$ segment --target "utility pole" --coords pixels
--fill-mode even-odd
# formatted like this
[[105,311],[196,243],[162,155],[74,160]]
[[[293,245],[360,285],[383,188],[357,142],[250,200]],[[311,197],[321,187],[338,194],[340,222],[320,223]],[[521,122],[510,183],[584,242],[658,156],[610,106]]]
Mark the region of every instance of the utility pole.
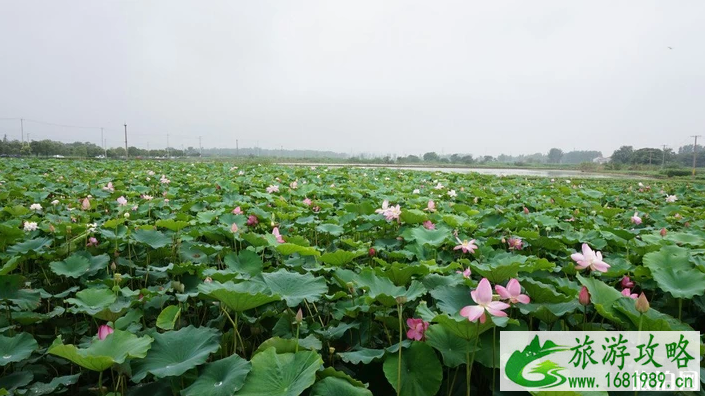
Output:
[[666,145],[662,145],[662,163],[661,168],[663,169],[665,165],[665,155],[666,151],[665,151],[667,146]]
[[24,135],[23,124],[23,120],[22,118],[20,119],[21,123],[21,131],[22,147],[24,144]]
[[104,156],[106,160],[107,158],[107,152],[105,144],[103,127],[101,127],[101,139],[102,147],[104,151]]
[[236,157],[239,156],[239,142],[237,138],[236,141]]
[[125,145],[126,154],[125,159],[127,160],[129,159],[128,148],[127,130],[127,125],[125,122],[124,127]]
[[166,149],[167,153],[167,158],[168,158],[172,157],[170,156],[169,143],[169,134],[167,134],[167,145]]
[[701,137],[701,135],[694,135],[690,137],[694,137],[693,156],[692,171],[692,175],[695,176],[696,161],[697,145],[697,141],[698,137]]
[[199,136],[199,157],[202,157],[202,136]]

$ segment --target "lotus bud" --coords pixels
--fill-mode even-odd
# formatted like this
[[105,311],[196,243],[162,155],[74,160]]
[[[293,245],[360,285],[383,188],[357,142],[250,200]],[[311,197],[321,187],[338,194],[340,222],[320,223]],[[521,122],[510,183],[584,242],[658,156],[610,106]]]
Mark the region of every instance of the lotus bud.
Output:
[[650,305],[644,293],[642,292],[638,298],[635,305],[636,310],[641,313],[645,313],[649,310],[650,306]]
[[84,198],[84,199],[81,206],[83,210],[89,210],[91,206],[90,202],[88,198]]
[[108,335],[113,333],[114,331],[110,326],[106,325],[101,325],[99,327],[97,335],[99,340],[104,340]]
[[329,354],[331,354],[331,355],[335,353],[335,348],[333,347],[329,347]]
[[528,208],[524,206],[523,209],[524,214],[529,214],[529,210]]
[[297,324],[300,324],[302,322],[303,318],[303,314],[301,309],[300,307],[295,316],[295,320]]
[[114,262],[112,262],[110,266],[110,267],[113,272],[116,271],[117,267],[116,263]]
[[660,230],[660,234],[663,238],[664,237],[667,235],[667,230],[665,227]]
[[180,289],[181,283],[182,282],[176,281],[172,281],[171,284],[172,288],[177,291]]
[[584,286],[583,286],[579,294],[579,303],[584,306],[587,306],[590,302],[590,295],[588,289]]
[[370,257],[371,257],[375,256],[376,252],[377,251],[373,248],[369,248],[368,253]]
[[129,212],[125,212],[124,215],[124,216],[127,220],[128,218],[129,220],[130,214]]

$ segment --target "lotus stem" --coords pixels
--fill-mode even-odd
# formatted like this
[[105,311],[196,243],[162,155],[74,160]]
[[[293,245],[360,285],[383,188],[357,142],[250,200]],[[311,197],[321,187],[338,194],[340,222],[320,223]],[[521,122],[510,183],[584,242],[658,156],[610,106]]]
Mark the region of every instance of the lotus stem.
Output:
[[469,352],[466,352],[466,356],[467,366],[466,370],[467,392],[466,391],[467,396],[470,396],[471,381],[472,369],[472,365],[474,364],[475,354],[476,356],[477,347],[479,339],[479,332],[480,322],[478,318],[476,329],[476,338],[472,355],[472,358],[468,360]]
[[398,359],[397,392],[397,396],[400,396],[401,392],[401,374],[402,352],[403,331],[402,322],[402,305],[398,303],[398,308],[399,330],[399,344]]
[[497,326],[493,327],[493,335],[492,356],[492,393],[494,396],[495,388],[495,356],[496,336],[496,327]]
[[680,298],[678,300],[678,320],[681,321],[682,315],[682,306],[683,300],[684,299]]

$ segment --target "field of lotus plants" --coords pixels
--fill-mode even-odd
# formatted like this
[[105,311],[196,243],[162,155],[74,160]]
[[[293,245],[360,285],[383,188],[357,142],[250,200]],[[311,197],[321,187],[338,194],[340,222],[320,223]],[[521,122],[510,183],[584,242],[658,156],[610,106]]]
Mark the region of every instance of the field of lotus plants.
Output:
[[288,395],[436,395],[499,394],[499,332],[523,330],[704,330],[705,324],[705,185],[680,181],[579,180],[502,177],[378,169],[241,165],[213,162],[79,162],[11,159],[0,162],[0,395]]

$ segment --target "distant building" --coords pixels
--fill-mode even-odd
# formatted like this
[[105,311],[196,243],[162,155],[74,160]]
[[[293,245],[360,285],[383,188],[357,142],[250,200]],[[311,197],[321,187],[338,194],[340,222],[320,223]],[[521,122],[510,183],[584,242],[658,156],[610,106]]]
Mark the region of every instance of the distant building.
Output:
[[592,160],[593,163],[601,164],[605,164],[611,161],[611,157],[598,157]]

